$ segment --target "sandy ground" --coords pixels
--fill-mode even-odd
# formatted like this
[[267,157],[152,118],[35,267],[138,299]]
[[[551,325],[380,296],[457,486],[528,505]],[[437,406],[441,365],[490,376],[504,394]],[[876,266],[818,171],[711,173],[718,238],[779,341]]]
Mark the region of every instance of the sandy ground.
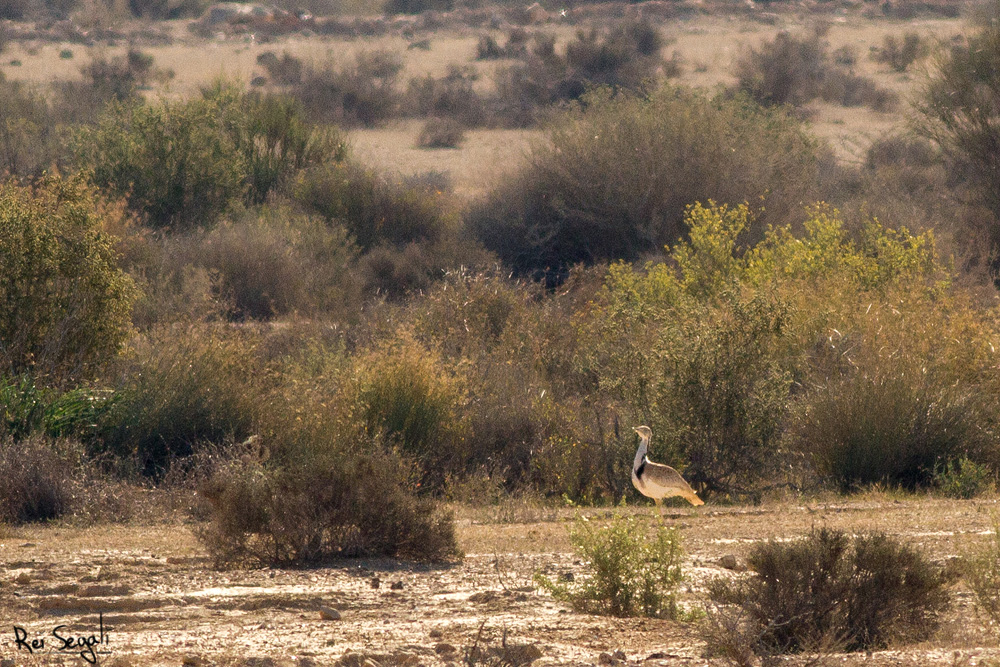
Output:
[[[599,521],[610,517],[611,510],[537,510],[506,517],[497,509],[460,510],[459,535],[467,556],[457,564],[435,566],[376,559],[339,562],[327,567],[297,570],[215,570],[191,531],[198,525],[50,527],[6,529],[0,542],[0,659],[5,664],[83,664],[92,647],[100,664],[141,665],[217,664],[254,665],[343,664],[358,667],[462,664],[473,644],[497,648],[504,641],[537,667],[549,664],[601,664],[601,654],[621,650],[629,664],[707,665],[698,624],[650,619],[617,619],[577,614],[532,585],[533,574],[584,576],[584,563],[574,554],[566,536],[574,518],[582,512]],[[822,525],[849,531],[881,530],[902,537],[941,562],[962,553],[988,533],[998,507],[997,500],[969,501],[880,497],[754,506],[670,510],[668,521],[682,530],[686,554],[682,604],[700,609],[704,581],[714,576],[734,576],[718,562],[729,553],[741,560],[757,540],[792,538]],[[996,629],[976,617],[968,591],[960,581],[952,591],[953,607],[936,638],[924,644],[875,653],[834,656],[836,664],[979,665],[1000,660]],[[57,651],[64,643],[51,634],[56,627],[64,638],[95,636],[100,644]],[[630,508],[614,512],[634,512],[651,527],[656,520],[646,508]],[[340,620],[321,619],[321,606],[339,610]],[[30,656],[26,648],[32,640],[43,641]]]

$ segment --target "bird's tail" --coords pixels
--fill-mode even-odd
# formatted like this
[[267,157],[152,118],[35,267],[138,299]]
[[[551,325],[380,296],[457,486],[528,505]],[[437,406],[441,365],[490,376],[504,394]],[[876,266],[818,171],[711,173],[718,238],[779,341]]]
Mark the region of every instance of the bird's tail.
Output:
[[696,506],[704,505],[704,502],[693,490],[683,495],[684,498],[693,505]]

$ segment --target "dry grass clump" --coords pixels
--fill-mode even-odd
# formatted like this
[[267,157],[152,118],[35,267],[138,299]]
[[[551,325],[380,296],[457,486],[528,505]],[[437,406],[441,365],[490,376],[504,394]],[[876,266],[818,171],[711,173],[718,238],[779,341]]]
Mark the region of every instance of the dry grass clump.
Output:
[[887,64],[895,71],[901,73],[907,71],[913,63],[929,54],[930,47],[926,40],[918,33],[913,31],[906,31],[901,39],[893,35],[886,35],[883,39],[882,46],[873,49],[871,56],[876,62]]
[[122,360],[118,372],[117,405],[109,419],[103,445],[110,453],[150,476],[161,476],[173,461],[188,457],[202,444],[244,439],[250,435],[261,409],[265,378],[250,342],[221,329],[214,331],[203,325],[175,325],[156,330],[134,341],[129,354]]
[[745,637],[752,639],[751,650],[761,656],[822,650],[870,650],[882,648],[892,642],[914,642],[927,638],[936,627],[940,615],[949,605],[944,574],[918,551],[884,534],[861,535],[852,539],[840,532],[822,529],[794,542],[769,542],[756,545],[746,560],[753,576],[738,580],[715,580],[710,586],[710,598],[719,606],[714,613],[716,633],[709,630],[709,647],[718,651],[726,648],[718,632],[726,628],[725,618],[740,613]]
[[332,61],[320,66],[309,66],[305,67],[298,82],[287,91],[302,103],[310,118],[317,122],[336,124],[342,126],[358,126],[373,127],[399,115],[403,97],[398,87],[399,77],[404,64],[398,54],[384,51],[360,51],[353,62],[339,67]]

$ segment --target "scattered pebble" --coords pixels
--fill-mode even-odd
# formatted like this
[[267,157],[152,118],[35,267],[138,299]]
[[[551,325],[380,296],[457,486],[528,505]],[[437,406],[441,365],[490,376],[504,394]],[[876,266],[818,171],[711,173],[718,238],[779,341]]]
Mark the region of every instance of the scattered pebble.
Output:
[[391,583],[390,588],[393,590],[402,590],[404,589],[404,585],[402,581],[395,581]]
[[324,620],[341,620],[342,617],[341,612],[333,608],[325,606],[319,607],[320,618]]
[[372,577],[369,582],[372,589],[377,589],[380,587],[381,583],[380,579],[377,577]]

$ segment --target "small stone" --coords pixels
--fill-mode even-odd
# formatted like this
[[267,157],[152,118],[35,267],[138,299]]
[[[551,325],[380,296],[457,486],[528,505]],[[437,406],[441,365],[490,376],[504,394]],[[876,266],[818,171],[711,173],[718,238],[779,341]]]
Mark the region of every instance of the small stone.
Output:
[[321,606],[319,609],[320,618],[323,620],[341,620],[342,616],[340,612],[333,608],[325,606]]
[[395,581],[391,583],[390,588],[392,590],[402,590],[404,589],[404,585],[402,581]]
[[27,542],[19,545],[21,549],[22,548],[28,548],[37,546],[37,544],[35,543]]
[[497,595],[495,591],[481,591],[471,595],[468,599],[470,602],[477,603],[486,603],[491,602],[496,599]]
[[457,652],[456,646],[448,643],[442,642],[435,645],[434,650],[439,655],[451,654]]
[[378,577],[374,577],[369,580],[370,587],[373,589],[377,589],[380,588],[381,582],[379,578]]
[[560,573],[558,578],[560,582],[573,582],[575,579],[574,573],[569,571],[565,571]]
[[200,667],[206,664],[205,659],[199,656],[193,655],[186,655],[182,660],[182,665],[189,667]]
[[443,632],[439,629],[435,628],[435,629],[430,630],[429,635],[431,638],[435,638],[435,639],[443,637]]
[[738,568],[739,562],[737,558],[734,554],[726,554],[719,559],[719,564],[723,569],[734,570]]
[[527,665],[536,660],[542,657],[542,652],[535,644],[524,644],[522,645],[508,645],[503,651],[503,656],[506,662],[516,666],[520,666]]
[[27,572],[22,572],[14,579],[15,583],[22,584],[28,584],[31,580],[31,575]]
[[617,660],[624,661],[627,659],[625,654],[623,650],[619,649],[612,652],[611,657]]

